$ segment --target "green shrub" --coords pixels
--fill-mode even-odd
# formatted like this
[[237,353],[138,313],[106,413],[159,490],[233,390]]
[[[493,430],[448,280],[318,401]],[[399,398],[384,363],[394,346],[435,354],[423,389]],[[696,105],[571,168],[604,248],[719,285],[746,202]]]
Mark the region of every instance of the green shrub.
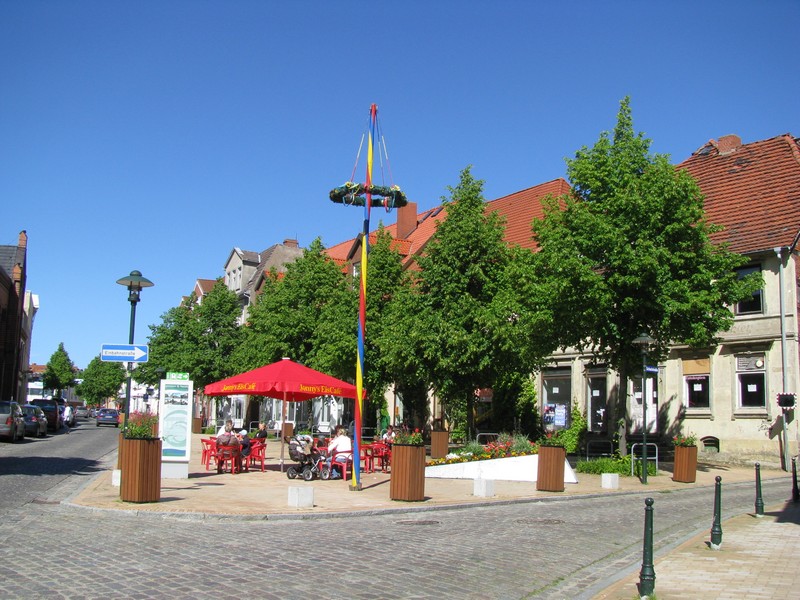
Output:
[[208,426],[202,429],[203,434],[208,435],[214,435],[216,432],[216,428],[213,426]]
[[[601,457],[588,460],[579,460],[576,465],[575,471],[579,473],[595,474],[610,473],[617,473],[624,476],[630,476],[631,472],[631,456],[620,457],[619,455],[612,457]],[[654,462],[648,463],[648,475],[656,475],[657,473]],[[641,461],[637,461],[635,469],[635,475],[641,475]]]

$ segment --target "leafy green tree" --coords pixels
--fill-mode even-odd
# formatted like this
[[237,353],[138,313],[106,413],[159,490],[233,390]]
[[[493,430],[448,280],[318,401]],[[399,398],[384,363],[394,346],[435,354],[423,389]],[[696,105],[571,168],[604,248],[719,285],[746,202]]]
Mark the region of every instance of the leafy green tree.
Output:
[[[645,331],[657,341],[648,353],[653,362],[664,357],[670,345],[677,343],[705,349],[717,343],[717,333],[728,329],[734,321],[729,306],[749,296],[761,283],[758,276],[739,281],[734,269],[746,259],[710,242],[710,235],[718,229],[705,220],[702,195],[696,182],[686,172],[673,168],[667,156],[649,154],[650,140],[634,132],[629,99],[623,99],[612,138],[605,131],[593,148],[582,148],[567,164],[573,194],[547,200],[544,218],[533,223],[534,238],[540,247],[536,257],[535,297],[551,323],[548,333],[559,347],[591,352],[598,362],[604,362],[621,372],[624,384],[629,374],[641,366],[641,351],[631,341]],[[620,450],[625,453],[625,426],[622,420]]]
[[164,372],[171,371],[189,373],[197,389],[236,373],[231,356],[240,343],[242,332],[238,325],[241,309],[236,294],[227,288],[219,279],[210,292],[203,297],[202,303],[198,305],[193,294],[179,306],[171,309],[163,315],[161,324],[150,327],[151,333],[149,340],[150,351],[149,361],[140,365],[133,376],[137,381],[155,385]]
[[480,388],[493,386],[498,373],[498,339],[501,334],[489,325],[494,322],[492,300],[499,291],[503,273],[509,259],[509,250],[503,239],[504,231],[501,219],[496,212],[486,213],[482,181],[474,180],[469,167],[462,171],[458,186],[450,188],[451,198],[442,200],[448,215],[438,226],[423,255],[417,260],[421,270],[419,275],[411,340],[416,344],[415,351],[420,352],[430,380],[442,402],[449,420],[458,420],[459,413],[465,416],[468,435],[474,435],[474,404],[476,391]]
[[46,369],[43,375],[43,388],[53,390],[53,396],[61,398],[63,390],[70,388],[75,384],[75,367],[66,351],[62,342],[51,356],[46,366]]
[[76,388],[76,393],[89,405],[97,405],[104,404],[106,400],[112,397],[116,399],[119,390],[126,378],[126,374],[121,362],[102,361],[99,356],[92,359],[88,366],[82,373],[82,381]]
[[[286,271],[281,278],[272,273],[257,301],[251,308],[242,343],[235,356],[235,361],[241,371],[258,367],[287,357],[314,368],[333,363],[335,370],[330,374],[352,381],[354,372],[351,367],[346,373],[341,373],[345,363],[332,360],[330,347],[317,354],[319,343],[318,329],[326,327],[322,320],[327,316],[343,324],[332,329],[336,330],[343,327],[345,312],[331,307],[336,304],[352,302],[352,290],[348,300],[348,285],[340,267],[324,253],[324,247],[319,239],[315,239],[298,260],[287,265]],[[349,329],[354,332],[355,319]]]

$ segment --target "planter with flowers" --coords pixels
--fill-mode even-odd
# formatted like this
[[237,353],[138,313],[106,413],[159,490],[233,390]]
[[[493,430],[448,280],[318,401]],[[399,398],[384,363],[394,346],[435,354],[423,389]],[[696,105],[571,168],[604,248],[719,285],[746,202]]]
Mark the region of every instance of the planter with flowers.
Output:
[[553,434],[539,440],[538,463],[538,467],[536,483],[537,490],[542,491],[561,492],[565,491],[564,480],[566,453],[563,442],[557,434]]
[[157,437],[158,415],[136,412],[129,415],[122,436],[120,448],[120,465],[121,471],[120,496],[123,501],[132,502],[158,502],[160,498],[162,441]]
[[674,451],[673,481],[677,482],[692,483],[696,482],[697,454],[696,436],[692,434],[684,435],[679,434],[673,437]]
[[404,501],[424,501],[425,469],[425,449],[423,437],[418,428],[413,431],[401,431],[396,434],[391,451],[390,499]]

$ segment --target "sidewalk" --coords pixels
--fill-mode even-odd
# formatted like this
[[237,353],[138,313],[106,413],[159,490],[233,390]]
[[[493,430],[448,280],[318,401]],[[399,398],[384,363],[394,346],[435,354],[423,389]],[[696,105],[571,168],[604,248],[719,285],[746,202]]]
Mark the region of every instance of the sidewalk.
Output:
[[[677,547],[664,557],[654,562],[655,580],[655,593],[659,600],[725,600],[786,599],[798,596],[800,587],[800,570],[796,567],[800,551],[800,503],[789,503],[764,509],[766,514],[760,518],[748,514],[735,517],[722,523],[722,543],[719,550],[711,550],[708,545],[709,533],[700,535]],[[593,600],[630,600],[638,597],[639,570],[635,574],[631,574],[594,597]]]
[[[474,481],[428,478],[425,482],[425,500],[421,502],[397,502],[389,499],[390,476],[383,472],[361,474],[362,490],[350,491],[349,481],[291,480],[280,469],[280,442],[272,439],[267,444],[267,465],[264,473],[258,468],[236,475],[205,469],[200,460],[200,435],[194,434],[188,479],[162,479],[161,502],[140,504],[121,502],[110,471],[102,473],[68,502],[91,509],[163,514],[192,519],[231,518],[260,520],[329,518],[342,515],[433,510],[442,507],[523,501],[538,498],[600,495],[643,491],[638,478],[621,477],[619,490],[602,489],[600,475],[578,474],[578,484],[566,484],[564,493],[538,492],[535,483],[495,481],[493,497],[474,496]],[[742,515],[723,522],[723,542],[720,550],[712,551],[707,547],[708,535],[693,538],[655,561],[656,583],[655,590],[659,600],[709,598],[789,598],[800,586],[800,572],[793,563],[800,552],[800,503],[768,507],[764,518]],[[649,478],[648,489],[653,492],[699,486],[713,487],[718,474],[726,484],[754,480],[753,468],[699,464],[695,484],[674,483],[668,470]],[[595,600],[630,600],[637,597],[638,569],[596,596]],[[313,488],[313,506],[305,508],[289,506],[290,487]],[[791,476],[783,472],[761,468],[762,480],[785,478],[791,488]],[[286,451],[284,469],[293,464]]]

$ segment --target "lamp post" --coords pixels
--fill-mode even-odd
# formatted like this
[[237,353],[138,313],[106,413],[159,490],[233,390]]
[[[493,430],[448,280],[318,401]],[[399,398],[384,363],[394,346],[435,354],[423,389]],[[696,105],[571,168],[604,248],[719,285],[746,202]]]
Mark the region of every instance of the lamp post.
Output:
[[648,484],[648,456],[647,435],[648,431],[647,410],[646,384],[647,368],[646,360],[648,348],[656,341],[645,332],[632,341],[633,344],[641,348],[642,360],[642,378],[641,393],[642,403],[643,431],[642,468],[642,484]]
[[[140,299],[140,293],[143,288],[154,286],[153,282],[142,276],[141,272],[137,270],[133,270],[128,276],[118,279],[116,283],[127,287],[129,294],[128,299],[131,305],[129,337],[129,344],[133,345],[134,339],[136,305]],[[130,411],[132,371],[133,365],[129,361],[128,366],[128,373],[126,391],[126,400],[124,412],[123,431],[127,423]]]

